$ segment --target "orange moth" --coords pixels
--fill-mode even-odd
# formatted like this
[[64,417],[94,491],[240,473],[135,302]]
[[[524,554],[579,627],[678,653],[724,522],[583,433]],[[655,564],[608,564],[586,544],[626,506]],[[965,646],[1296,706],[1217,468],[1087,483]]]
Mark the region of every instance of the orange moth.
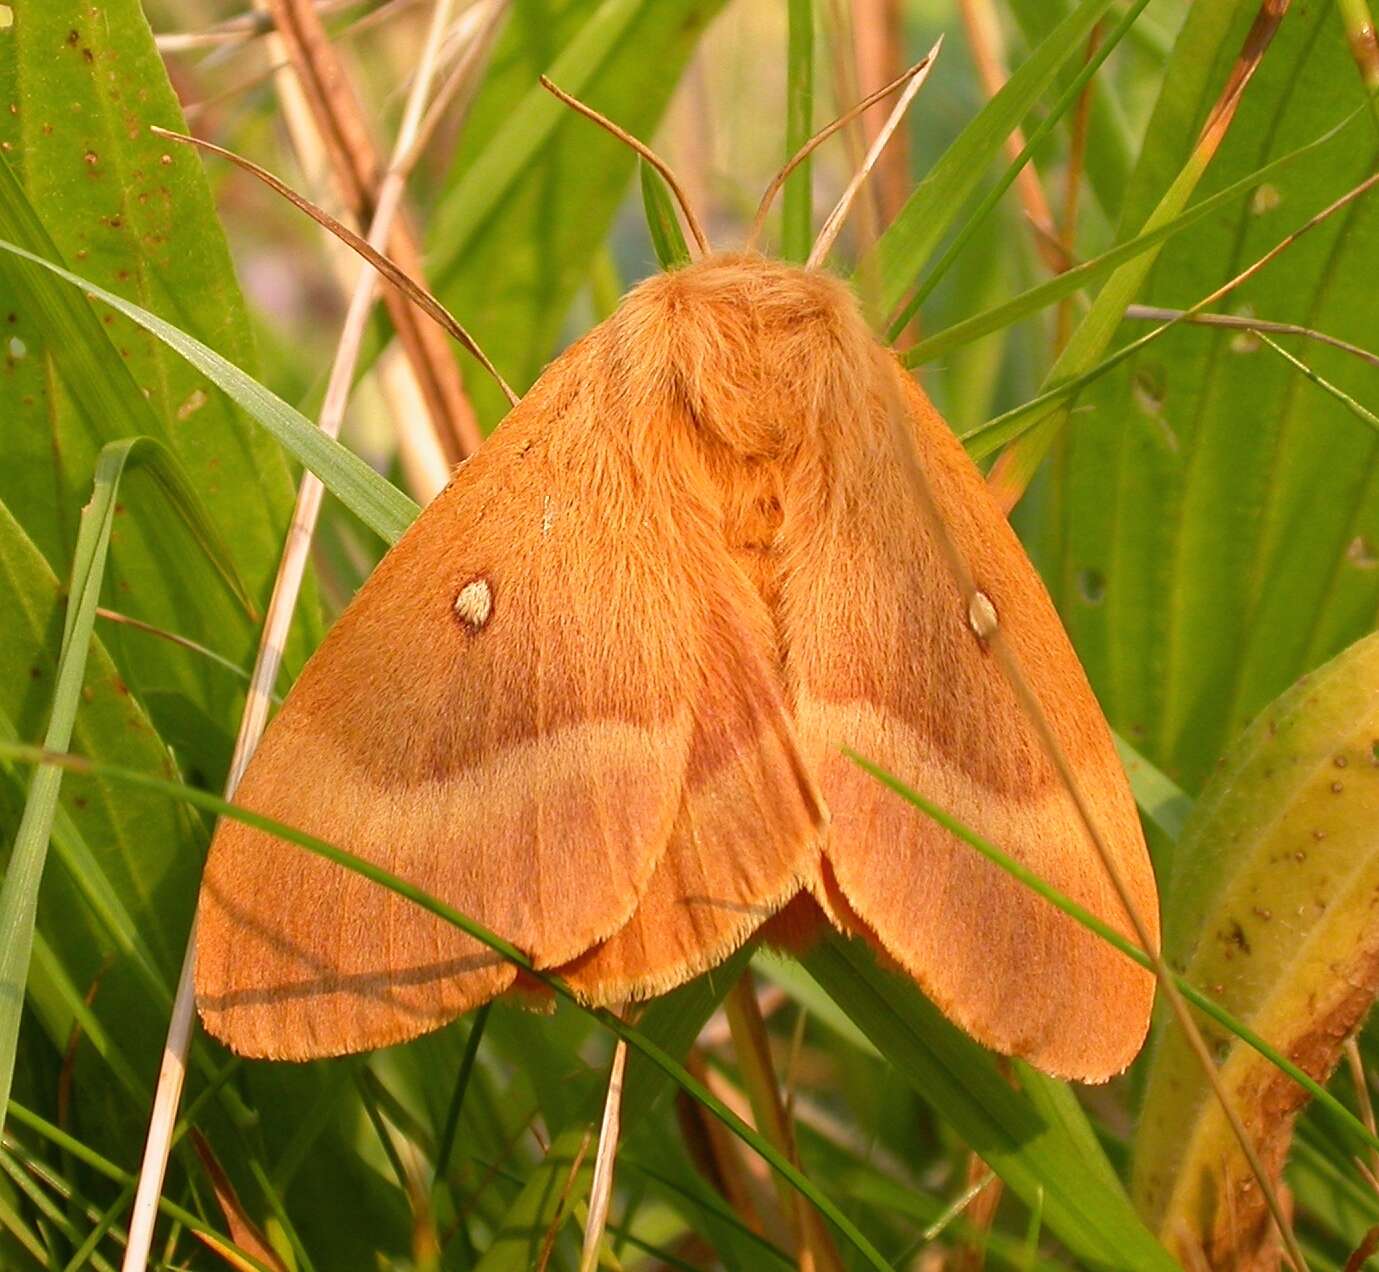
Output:
[[[1135,931],[1066,786],[979,631],[997,622],[1070,767],[1142,923],[1157,932],[1157,895],[1136,812],[1106,725],[1044,588],[960,445],[921,390],[869,331],[851,291],[833,276],[744,253],[715,255],[637,286],[616,313],[564,352],[382,561],[301,673],[240,784],[239,801],[386,867],[498,932],[595,1004],[652,997],[706,970],[759,931],[796,943],[825,921],[864,938],[979,1041],[1059,1075],[1099,1081],[1123,1069],[1143,1042],[1154,979],[848,761],[844,745],[898,775],[1129,937]],[[490,950],[391,892],[257,829],[225,819],[213,840],[200,902],[195,986],[207,1029],[242,1055],[302,1059],[375,1048],[417,1036],[514,987],[515,968]],[[964,599],[921,500],[927,498],[980,592]],[[915,483],[900,447],[910,445],[931,495]]]

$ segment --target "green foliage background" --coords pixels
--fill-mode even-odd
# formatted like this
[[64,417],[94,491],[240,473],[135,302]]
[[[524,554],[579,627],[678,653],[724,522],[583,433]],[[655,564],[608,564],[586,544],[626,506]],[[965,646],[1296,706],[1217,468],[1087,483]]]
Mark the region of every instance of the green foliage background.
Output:
[[[149,132],[186,127],[174,88],[211,102],[196,128],[294,178],[270,81],[241,83],[213,59],[161,58],[151,30],[201,29],[233,10],[212,2],[19,3],[0,6],[0,237],[178,328],[169,339],[12,251],[0,267],[0,742],[41,743],[49,730],[81,522],[104,446],[134,436],[157,439],[169,458],[130,469],[113,492],[102,604],[218,655],[101,618],[90,641],[69,749],[143,775],[220,792],[304,453],[333,492],[285,661],[284,690],[339,603],[364,576],[411,505],[309,438],[284,448],[315,410],[341,308],[324,284],[317,231],[237,175]],[[1332,389],[1311,382],[1250,332],[1180,325],[1078,393],[1016,521],[1061,610],[1113,727],[1141,754],[1130,766],[1164,880],[1185,808],[1254,715],[1294,681],[1373,629],[1379,586],[1374,456],[1375,363],[1314,341],[1281,337]],[[630,153],[535,86],[542,71],[678,161],[706,145],[712,232],[731,242],[785,151],[784,102],[805,64],[787,56],[787,20],[815,19],[816,124],[832,115],[833,6],[715,0],[518,0],[459,135],[418,173],[412,196],[432,284],[519,390],[626,285],[655,267]],[[498,1008],[487,1017],[448,1169],[430,1180],[475,1020],[389,1052],[308,1066],[242,1064],[198,1037],[185,1106],[285,1267],[508,1268],[576,1266],[585,1130],[597,1116],[611,1040],[599,1023],[565,1005],[549,1018]],[[1091,1097],[984,1053],[858,949],[835,941],[797,965],[758,956],[755,970],[785,997],[772,1025],[782,1070],[800,1017],[797,1117],[803,1169],[889,1265],[981,1243],[993,1267],[1173,1268],[1125,1190],[1149,1057]],[[1140,234],[1183,170],[1260,7],[1258,2],[1012,0],[999,6],[1014,77],[987,105],[951,4],[902,4],[907,55],[949,41],[910,125],[914,193],[874,253],[882,296],[900,301],[961,233],[971,237],[922,305],[925,338],[1016,297],[1009,321],[917,370],[962,435],[1037,397],[1055,361],[1045,273],[1010,195],[979,220],[979,201],[1008,170],[1000,146],[1012,127],[1051,124],[1033,158],[1052,189],[1068,165],[1068,92],[1090,30],[1135,18],[1094,82],[1075,256],[1088,262]],[[0,1267],[115,1266],[210,814],[107,774],[63,776],[37,906],[34,954],[12,985],[17,1030],[0,1035],[15,1076],[0,1165]],[[1117,272],[1099,266],[1068,301],[1084,342],[1080,373],[1148,329],[1125,302],[1181,309],[1199,300],[1374,170],[1379,121],[1347,46],[1341,6],[1295,0],[1188,206],[1239,183],[1241,192]],[[790,1266],[778,1233],[755,1231],[704,1181],[682,1131],[694,1102],[652,1063],[633,1066],[608,1266]],[[1368,345],[1379,322],[1379,208],[1362,198],[1306,236],[1219,308]],[[1306,1114],[1287,1175],[1310,1266],[1339,1268],[1379,1215],[1379,1202],[1346,1164],[1364,1138],[1352,1122]],[[225,1267],[188,1226],[232,1235],[203,1168],[184,1139],[170,1170],[159,1266]],[[730,967],[660,1002],[637,1023],[638,1035],[681,1059],[733,979]],[[1255,844],[1299,796],[1265,787],[1245,818],[1194,833],[1238,885]],[[0,761],[0,844],[43,867],[33,768]],[[353,50],[387,133],[419,25]],[[990,1235],[975,1234],[952,1204],[963,1197],[973,1149],[1008,1187]],[[1364,658],[1331,676],[1348,745],[1378,726]],[[1169,953],[1180,967],[1229,915],[1189,882],[1166,894],[1195,919]],[[388,472],[394,455],[365,378],[346,439]],[[842,146],[817,158],[813,183],[825,207],[849,173]],[[502,397],[459,353],[484,426],[501,418]],[[1314,971],[1280,954],[1278,980],[1301,993]],[[731,1048],[717,1048],[709,1065],[735,1081]],[[187,336],[245,372],[220,374]],[[1360,925],[1337,965],[1375,939]],[[1335,132],[1256,182],[1251,174]],[[1356,859],[1368,863],[1374,836],[1356,833]],[[1183,1107],[1184,1140],[1203,1106]],[[1365,902],[1337,891],[1332,912]],[[197,495],[169,502],[179,479]],[[839,1237],[849,1267],[865,1258]]]

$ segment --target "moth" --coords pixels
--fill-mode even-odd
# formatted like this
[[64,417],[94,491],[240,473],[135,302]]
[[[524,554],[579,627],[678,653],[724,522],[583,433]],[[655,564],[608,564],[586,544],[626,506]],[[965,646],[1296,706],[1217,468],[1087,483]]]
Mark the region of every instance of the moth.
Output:
[[[301,673],[253,759],[236,798],[389,869],[496,931],[597,1005],[656,996],[711,967],[757,933],[796,945],[825,923],[866,940],[978,1041],[1059,1075],[1098,1082],[1126,1067],[1146,1034],[1153,976],[976,853],[852,763],[845,746],[904,779],[1128,937],[1134,929],[1072,798],[981,630],[997,622],[1071,767],[1139,916],[1157,934],[1156,888],[1133,800],[1102,715],[1045,589],[962,447],[916,383],[872,334],[850,289],[829,274],[739,252],[714,255],[636,286],[613,315],[564,352],[377,567]],[[200,1016],[210,1032],[243,1055],[305,1060],[403,1042],[515,988],[514,965],[403,898],[260,830],[225,819],[214,836],[199,904],[196,982]],[[921,468],[936,516],[980,591],[964,598],[903,448]]]

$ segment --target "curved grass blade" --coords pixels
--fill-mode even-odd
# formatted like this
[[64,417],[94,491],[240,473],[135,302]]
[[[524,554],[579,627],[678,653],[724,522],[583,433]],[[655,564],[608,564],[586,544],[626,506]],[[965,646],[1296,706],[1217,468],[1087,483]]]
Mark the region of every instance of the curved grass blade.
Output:
[[814,1184],[780,1152],[710,1092],[651,1037],[604,1008],[592,1007],[580,1001],[562,980],[536,968],[520,950],[459,911],[398,876],[321,839],[203,791],[127,769],[45,749],[0,743],[0,758],[52,767],[59,766],[155,791],[221,817],[229,817],[297,845],[385,887],[461,930],[519,967],[623,1040],[657,1071],[674,1081],[780,1173],[821,1212],[872,1267],[890,1272],[889,1265],[857,1226]]
[[[1043,881],[1039,876],[889,773],[852,751],[845,752],[855,763],[977,851],[1143,967],[1153,970],[1154,962],[1148,954],[1083,907]],[[1175,976],[1175,982],[1183,996],[1212,1020],[1245,1043],[1306,1090],[1324,1108],[1355,1146],[1368,1150],[1379,1149],[1379,1136],[1369,1130],[1345,1105],[1268,1042],[1181,976]]]
[[1080,53],[1088,34],[1110,6],[1110,0],[1086,0],[1048,35],[952,144],[912,194],[891,226],[882,234],[858,273],[878,280],[877,300],[880,311],[888,314],[900,304],[1012,130],[1022,120],[1065,62]]
[[[913,367],[932,361],[969,342],[1006,327],[1061,300],[1167,240],[1235,200],[1252,193],[1297,160],[1302,159],[1348,133],[1363,119],[1363,109],[1357,109],[1349,118],[1308,143],[1272,161],[1157,226],[1148,229],[1092,259],[1071,268],[1005,302],[925,338],[903,354],[904,365]],[[1347,145],[1354,140],[1346,136]]]
[[420,512],[419,506],[345,447],[321,433],[305,416],[197,339],[146,310],[13,243],[0,238],[0,249],[40,266],[125,315],[199,369],[276,438],[293,455],[320,478],[336,497],[388,543],[395,542]]
[[[122,475],[131,463],[147,462],[162,487],[213,557],[221,545],[194,491],[169,452],[152,438],[137,437],[107,444],[97,461],[92,498],[80,518],[50,717],[44,739],[48,748],[65,749],[70,742],[81,693],[116,509],[116,497]],[[38,770],[31,783],[4,881],[0,888],[0,1128],[12,1081],[26,984],[33,945],[38,894],[55,817],[62,772]],[[239,579],[226,556],[216,562],[233,588]]]
[[1030,134],[1024,147],[1002,177],[965,221],[962,228],[892,322],[888,331],[888,338],[895,340],[905,328],[1015,180],[1042,142],[1068,111],[1074,108],[1084,89],[1112,51],[1132,28],[1149,0],[1135,0],[1114,28],[1085,62],[1045,117]]

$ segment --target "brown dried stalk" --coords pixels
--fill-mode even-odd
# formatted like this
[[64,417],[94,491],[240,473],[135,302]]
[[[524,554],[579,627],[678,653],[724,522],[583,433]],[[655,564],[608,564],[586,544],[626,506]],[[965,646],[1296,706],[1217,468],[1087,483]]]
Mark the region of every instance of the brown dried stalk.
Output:
[[[340,54],[331,43],[317,11],[308,0],[266,0],[301,84],[325,146],[339,195],[360,226],[372,222],[384,168],[362,106]],[[439,441],[452,464],[474,452],[481,439],[474,411],[464,392],[458,368],[442,335],[421,322],[405,298],[389,290],[386,297],[391,319],[414,370]],[[388,241],[388,254],[410,278],[425,280],[420,244],[404,218],[399,218]]]

